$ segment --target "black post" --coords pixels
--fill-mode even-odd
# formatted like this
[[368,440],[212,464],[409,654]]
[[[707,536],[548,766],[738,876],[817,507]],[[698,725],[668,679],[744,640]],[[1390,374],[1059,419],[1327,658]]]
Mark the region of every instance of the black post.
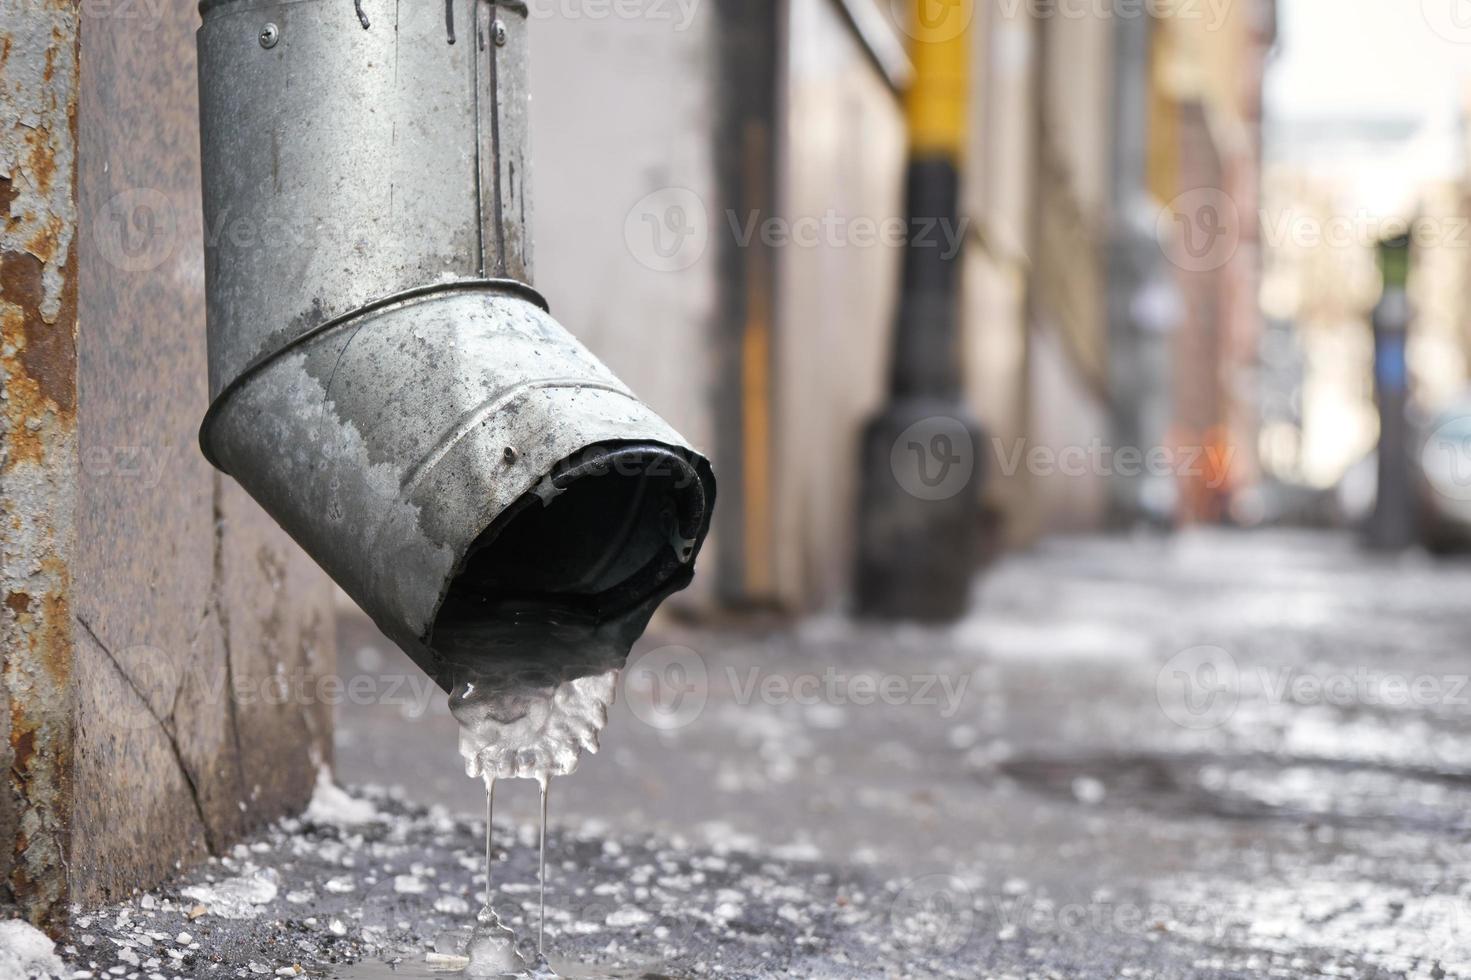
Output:
[[896,325],[888,404],[868,423],[862,436],[856,593],[858,613],[879,618],[942,621],[959,617],[965,610],[977,557],[982,431],[963,403],[958,343],[959,256],[950,244],[959,228],[959,175],[953,156],[913,154],[908,171],[907,202],[910,234],[905,257],[902,297]]
[[1385,288],[1372,316],[1375,349],[1374,382],[1380,421],[1378,452],[1378,490],[1374,509],[1365,533],[1368,546],[1378,550],[1402,550],[1413,545],[1417,532],[1411,474],[1406,341],[1413,314],[1407,291],[1412,246],[1407,235],[1380,242],[1379,257]]

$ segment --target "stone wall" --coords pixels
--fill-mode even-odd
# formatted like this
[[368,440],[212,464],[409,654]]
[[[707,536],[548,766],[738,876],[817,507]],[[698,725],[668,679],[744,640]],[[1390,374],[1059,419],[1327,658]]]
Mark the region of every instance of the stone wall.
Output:
[[66,902],[94,903],[158,881],[179,867],[223,850],[249,828],[299,808],[310,796],[319,765],[330,761],[330,709],[301,693],[334,669],[330,593],[325,577],[231,480],[213,471],[198,452],[195,433],[207,403],[193,3],[84,4],[39,2],[0,7],[5,46],[0,141],[0,204],[11,220],[0,232],[3,409],[0,425],[0,506],[6,517],[0,560],[5,693],[0,718],[8,726],[8,791],[0,801],[0,897],[59,930]]

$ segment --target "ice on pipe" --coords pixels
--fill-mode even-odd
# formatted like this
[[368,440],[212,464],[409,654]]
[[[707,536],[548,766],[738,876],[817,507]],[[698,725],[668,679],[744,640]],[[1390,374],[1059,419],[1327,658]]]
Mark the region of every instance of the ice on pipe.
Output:
[[596,753],[616,690],[617,670],[563,680],[549,673],[523,672],[514,677],[463,676],[450,697],[451,711],[460,725],[460,752],[470,777],[482,777],[489,786],[494,779],[527,778],[541,781],[574,773],[584,753]]

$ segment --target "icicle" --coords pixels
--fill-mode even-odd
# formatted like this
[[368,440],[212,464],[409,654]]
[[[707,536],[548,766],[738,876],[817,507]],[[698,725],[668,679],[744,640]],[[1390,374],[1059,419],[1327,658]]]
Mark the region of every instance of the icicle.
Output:
[[495,785],[495,777],[487,776],[486,838],[485,843],[485,872],[486,876],[484,908],[490,910],[492,903],[491,869],[492,859],[492,822]]
[[540,904],[538,931],[538,954],[544,957],[544,930],[546,902],[546,859],[547,805],[550,775],[541,777],[541,812],[539,868]]

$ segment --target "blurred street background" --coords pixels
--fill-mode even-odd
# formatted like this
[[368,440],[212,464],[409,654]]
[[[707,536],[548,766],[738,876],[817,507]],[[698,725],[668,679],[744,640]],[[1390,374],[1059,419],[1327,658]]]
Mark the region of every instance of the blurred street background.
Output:
[[[1367,558],[1353,540],[1331,532],[1194,529],[1173,538],[1055,538],[1003,563],[977,591],[975,610],[953,628],[879,627],[828,616],[760,629],[660,624],[634,649],[600,753],[552,785],[554,950],[587,963],[653,962],[672,975],[924,977],[1471,977],[1471,809],[1471,696],[1465,657],[1465,601],[1471,568],[1417,557]],[[468,817],[483,812],[484,787],[453,770],[457,727],[436,691],[417,699],[407,685],[392,697],[349,699],[338,711],[337,775],[350,784],[389,785]],[[534,785],[498,785],[497,822],[509,908],[535,923]],[[342,670],[349,683],[382,695],[384,677],[413,676],[413,665],[363,623],[340,630]],[[710,856],[761,864],[731,878],[700,874]],[[441,888],[465,889],[463,869],[441,860]],[[619,862],[656,869],[643,890]],[[474,833],[459,843],[474,868]]]
[[[681,908],[742,908],[749,933],[719,916],[681,941],[563,922],[559,942],[594,952],[609,938],[683,970],[815,976],[1471,976],[1467,648],[1471,479],[1471,11],[1457,0],[1211,0],[941,3],[936,15],[964,17],[972,60],[958,225],[935,231],[961,257],[957,345],[938,354],[959,367],[961,405],[982,427],[970,443],[941,411],[894,452],[888,477],[918,498],[971,491],[978,549],[967,612],[948,625],[873,621],[853,601],[862,515],[861,433],[888,398],[902,249],[883,229],[903,216],[907,5],[859,0],[746,0],[597,18],[575,3],[534,25],[540,280],[561,315],[617,372],[712,455],[722,484],[715,533],[693,588],[671,600],[631,658],[602,754],[553,786],[553,823],[600,839],[675,842],[665,872],[696,873],[703,854],[762,854],[790,894],[688,884],[644,895],[642,909],[673,929]],[[480,786],[453,770],[454,722],[429,690],[338,708],[337,775],[348,783],[389,784],[471,816],[484,804]],[[345,608],[338,630],[341,671],[368,684],[414,670],[357,612]],[[512,786],[499,803],[508,823],[530,825],[536,798]]]
[[[1424,476],[1425,439],[1437,430],[1422,528],[1453,538],[1464,513],[1465,429],[1446,423],[1466,407],[1471,236],[1467,165],[1471,78],[1471,20],[1455,1],[1175,0],[960,0],[934,6],[943,30],[968,29],[971,63],[959,224],[935,231],[936,244],[962,249],[957,360],[965,406],[984,427],[972,461],[982,477],[978,513],[992,555],[1025,546],[1050,533],[1154,526],[1361,525],[1374,508],[1379,427],[1371,314],[1382,293],[1379,242],[1408,233],[1413,249],[1408,289],[1415,313],[1402,354],[1408,434],[1396,449]],[[909,77],[907,3],[869,0],[709,3],[627,17],[551,0],[533,30],[539,284],[593,350],[713,457],[722,483],[716,531],[696,587],[674,601],[692,610],[759,608],[794,615],[838,608],[852,589],[861,428],[885,403],[903,251],[884,230],[902,216],[906,134],[900,93]]]

